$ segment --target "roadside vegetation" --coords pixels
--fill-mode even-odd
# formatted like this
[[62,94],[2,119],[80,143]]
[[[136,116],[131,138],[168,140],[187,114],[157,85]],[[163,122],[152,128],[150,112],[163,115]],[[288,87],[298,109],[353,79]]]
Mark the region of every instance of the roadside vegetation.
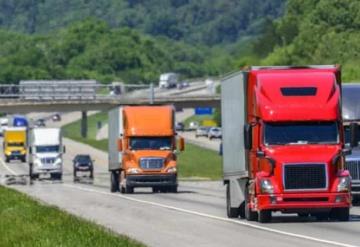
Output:
[[70,247],[75,246],[79,247],[84,246],[108,246],[131,247],[136,247],[145,246],[124,236],[117,235],[102,227],[66,213],[54,207],[46,206],[17,191],[0,186],[0,246],[14,247],[17,246],[29,247],[38,246],[50,247],[55,246]]
[[[222,173],[221,157],[214,151],[206,149],[187,143],[185,149],[185,151],[179,154],[178,159],[179,172],[180,178],[192,178],[217,180],[221,179]],[[88,117],[88,138],[82,138],[80,132],[80,120],[74,122],[66,125],[63,128],[64,135],[69,138],[89,145],[93,147],[104,151],[108,151],[108,139],[96,140],[97,122],[101,121],[103,125],[107,123],[107,113],[98,113]]]

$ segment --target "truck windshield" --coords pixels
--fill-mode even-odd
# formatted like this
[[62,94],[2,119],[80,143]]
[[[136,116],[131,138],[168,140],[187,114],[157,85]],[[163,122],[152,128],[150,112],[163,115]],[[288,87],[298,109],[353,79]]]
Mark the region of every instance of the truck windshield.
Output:
[[24,145],[24,143],[22,142],[10,142],[6,145],[8,145],[8,147],[23,147]]
[[[350,126],[344,126],[345,142],[346,145],[350,145]],[[357,139],[359,143],[360,141],[360,126],[358,126],[357,135]]]
[[51,145],[49,146],[36,146],[36,153],[44,153],[55,152],[59,152],[59,145]]
[[171,148],[172,141],[171,137],[134,137],[130,139],[130,149],[133,150],[170,150]]
[[338,126],[336,122],[309,122],[277,123],[273,123],[267,122],[264,126],[264,141],[265,145],[287,145],[306,144],[335,144],[339,142]]

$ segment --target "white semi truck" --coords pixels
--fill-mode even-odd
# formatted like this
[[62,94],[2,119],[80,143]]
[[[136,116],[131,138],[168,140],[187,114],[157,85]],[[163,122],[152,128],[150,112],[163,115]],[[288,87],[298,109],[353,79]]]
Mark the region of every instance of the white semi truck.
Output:
[[62,136],[60,128],[35,128],[30,131],[29,136],[29,175],[31,180],[36,179],[42,174],[50,174],[51,178],[60,180],[62,179],[63,161],[63,155],[65,152],[65,148],[62,143]]

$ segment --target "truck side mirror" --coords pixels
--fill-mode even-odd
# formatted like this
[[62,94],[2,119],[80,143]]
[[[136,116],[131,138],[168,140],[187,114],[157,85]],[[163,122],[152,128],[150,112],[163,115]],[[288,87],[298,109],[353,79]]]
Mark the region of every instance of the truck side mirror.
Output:
[[358,133],[358,124],[354,122],[350,124],[350,146],[351,148],[356,147],[358,146],[358,142],[357,138],[358,134],[357,131]]
[[180,151],[184,151],[185,149],[185,141],[183,137],[179,137],[179,141],[178,139],[179,144],[177,145],[179,145],[179,149]]
[[123,139],[121,138],[117,140],[119,141],[117,143],[118,147],[118,151],[121,152],[123,151]]
[[247,150],[251,150],[252,146],[252,126],[248,124],[247,123],[244,127],[244,139],[245,149]]

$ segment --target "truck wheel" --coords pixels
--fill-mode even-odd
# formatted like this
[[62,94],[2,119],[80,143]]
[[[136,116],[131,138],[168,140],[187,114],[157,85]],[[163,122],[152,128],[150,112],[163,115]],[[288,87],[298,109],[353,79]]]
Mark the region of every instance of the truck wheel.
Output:
[[94,171],[95,170],[91,169],[90,174],[90,179],[93,179],[94,177]]
[[5,162],[8,163],[10,162],[10,159],[7,155],[5,158]]
[[119,175],[118,171],[112,171],[111,174],[111,191],[112,193],[120,191],[119,190]]
[[174,186],[170,186],[168,191],[171,193],[177,193],[178,191],[178,186],[176,185]]
[[248,189],[246,189],[245,192],[245,205],[244,203],[245,210],[244,208],[245,212],[245,218],[249,221],[256,221],[258,217],[258,213],[257,212],[253,212],[250,208],[249,201],[250,203],[250,196],[248,192]]
[[332,213],[334,213],[334,218],[340,221],[349,221],[350,213],[350,209],[348,208],[335,208]]
[[125,193],[128,194],[132,194],[134,191],[134,187],[128,186],[126,186],[125,189]]
[[270,210],[261,210],[260,212],[259,210],[258,217],[258,221],[261,223],[267,223],[271,221],[272,215]]
[[310,214],[313,216],[318,220],[320,221],[324,221],[329,219],[329,213],[327,212],[320,212],[322,213],[318,213]]
[[26,163],[26,156],[25,156],[21,159],[22,163]]
[[237,208],[231,207],[231,201],[230,188],[230,184],[228,184],[226,188],[226,202],[227,214],[228,218],[237,218],[239,215],[239,208]]

